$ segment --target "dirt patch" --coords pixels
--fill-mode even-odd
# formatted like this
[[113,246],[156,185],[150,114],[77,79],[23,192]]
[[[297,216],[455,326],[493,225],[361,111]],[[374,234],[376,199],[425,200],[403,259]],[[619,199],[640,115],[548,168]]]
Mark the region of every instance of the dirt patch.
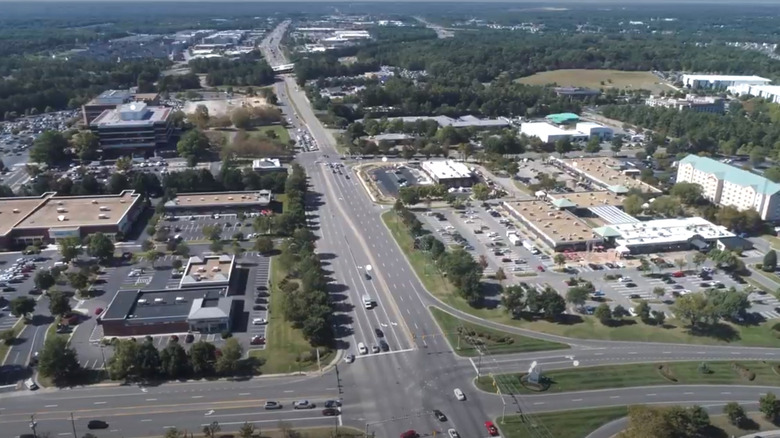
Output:
[[658,93],[662,91],[670,91],[674,89],[664,81],[650,72],[644,71],[636,71],[573,69],[565,69],[537,73],[517,80],[521,83],[531,85],[546,85],[554,83],[560,86],[584,87],[598,89],[606,89],[610,88],[632,90],[640,89],[649,90],[654,93]]
[[229,115],[235,109],[242,107],[250,108],[264,106],[268,106],[266,99],[257,96],[247,97],[241,96],[228,99],[207,100],[195,101],[189,101],[185,104],[183,109],[184,113],[189,114],[194,113],[196,109],[199,105],[203,105],[207,107],[209,112],[209,116],[214,117]]

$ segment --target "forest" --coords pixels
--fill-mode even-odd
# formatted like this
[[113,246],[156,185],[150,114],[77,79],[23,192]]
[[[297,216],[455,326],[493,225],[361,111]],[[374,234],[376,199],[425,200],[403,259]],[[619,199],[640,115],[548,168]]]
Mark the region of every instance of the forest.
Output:
[[247,86],[260,86],[272,84],[275,78],[272,68],[262,57],[259,52],[253,52],[236,60],[221,58],[207,58],[193,59],[188,64],[193,73],[200,74],[206,74],[206,83],[210,86],[230,85]]

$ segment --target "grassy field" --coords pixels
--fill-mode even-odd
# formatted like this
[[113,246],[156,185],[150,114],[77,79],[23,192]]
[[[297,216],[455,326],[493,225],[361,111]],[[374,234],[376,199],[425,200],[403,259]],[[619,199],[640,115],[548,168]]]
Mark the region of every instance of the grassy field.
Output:
[[552,322],[544,320],[516,320],[501,309],[474,308],[458,295],[450,283],[441,275],[428,255],[422,252],[413,250],[413,239],[393,211],[383,213],[383,221],[389,229],[427,290],[448,305],[478,317],[496,322],[541,332],[582,339],[598,339],[622,341],[655,342],[721,345],[737,345],[771,347],[777,346],[777,339],[771,329],[773,322],[767,322],[753,326],[740,326],[722,322],[710,333],[706,335],[692,333],[684,327],[682,323],[674,319],[668,319],[663,327],[648,325],[631,318],[626,319],[621,326],[605,326],[591,316],[573,316],[565,323]]
[[267,126],[259,126],[247,132],[251,138],[264,139],[270,139],[266,132],[270,131],[274,132],[276,137],[275,139],[283,143],[287,143],[290,139],[289,133],[287,129],[283,126],[279,125],[271,125]]
[[[277,287],[278,282],[284,277],[285,273],[279,264],[272,259],[270,277],[270,286],[271,297],[269,301],[269,324],[266,334],[266,340],[267,344],[264,350],[249,350],[249,355],[264,359],[265,363],[261,368],[262,374],[270,374],[317,370],[316,356],[311,360],[300,361],[296,360],[302,355],[307,355],[313,349],[304,338],[300,330],[294,328],[284,319],[281,307],[281,292]],[[323,366],[327,365],[331,360],[334,354],[331,350],[321,354],[320,361]]]
[[517,80],[521,83],[531,85],[546,85],[555,83],[560,86],[567,86],[584,87],[597,89],[606,88],[613,88],[630,90],[637,89],[651,90],[654,94],[664,91],[672,91],[673,89],[665,84],[662,80],[650,72],[638,71],[603,70],[571,69],[564,69],[537,73]]
[[458,329],[462,329],[461,333],[473,332],[484,344],[484,349],[491,354],[501,354],[564,349],[570,348],[568,345],[537,339],[496,330],[465,321],[449,313],[431,306],[430,311],[453,348],[458,355],[469,357],[478,356],[478,350],[466,341],[464,336],[459,336]]
[[[752,362],[737,362],[756,374],[752,381],[732,369],[733,362],[706,362],[711,373],[705,374],[699,371],[700,362],[673,362],[666,364],[639,364],[589,367],[545,372],[544,376],[549,379],[550,385],[546,392],[565,392],[658,385],[670,385],[679,384],[684,385],[701,384],[724,385],[732,384],[749,385],[780,385],[780,376],[773,371],[774,364],[756,361]],[[523,387],[518,380],[522,374],[508,374],[495,377],[499,387],[505,392],[535,393]],[[495,392],[491,377],[486,376],[477,379],[477,388],[487,392]],[[662,365],[665,367],[663,371],[658,368]]]
[[[606,424],[627,415],[627,406],[594,409],[574,410],[537,414],[533,416],[553,437],[584,438],[593,431]],[[500,429],[504,438],[524,438],[529,436],[529,428],[531,424],[522,422],[520,416],[507,416],[503,425],[500,421],[500,417],[496,418],[494,422]]]

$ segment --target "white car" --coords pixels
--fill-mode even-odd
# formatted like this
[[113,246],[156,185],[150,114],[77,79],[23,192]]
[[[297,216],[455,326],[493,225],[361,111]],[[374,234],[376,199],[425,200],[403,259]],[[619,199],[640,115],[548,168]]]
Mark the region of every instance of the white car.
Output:
[[350,363],[354,362],[355,358],[355,356],[351,354],[347,354],[344,358],[344,362],[346,363]]
[[252,320],[252,324],[255,325],[263,325],[267,324],[267,320],[263,318],[255,318]]
[[358,350],[360,355],[367,354],[368,352],[368,350],[364,343],[360,342],[358,345]]
[[460,438],[460,436],[456,430],[451,428],[447,431],[450,438]]
[[629,314],[633,317],[637,316],[637,314],[634,308],[633,307],[628,309]]
[[457,400],[461,401],[465,401],[466,400],[466,396],[465,395],[459,388],[455,388],[454,391],[455,396]]
[[627,283],[632,281],[633,280],[629,277],[621,277],[619,280],[619,282],[623,283]]

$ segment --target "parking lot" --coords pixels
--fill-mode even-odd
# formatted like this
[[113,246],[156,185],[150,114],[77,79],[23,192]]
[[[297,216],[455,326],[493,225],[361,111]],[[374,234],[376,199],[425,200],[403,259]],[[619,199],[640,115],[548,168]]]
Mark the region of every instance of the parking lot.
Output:
[[207,239],[203,234],[203,227],[209,225],[215,225],[222,228],[222,233],[221,235],[223,239],[230,239],[236,234],[240,232],[246,238],[255,231],[252,227],[254,221],[254,217],[247,216],[243,221],[239,221],[237,214],[231,213],[229,214],[206,214],[171,216],[167,216],[159,222],[159,226],[165,226],[170,227],[170,232],[171,236],[180,236],[180,239],[186,241],[203,241]]
[[10,329],[17,322],[17,318],[11,315],[9,302],[15,298],[25,296],[36,298],[40,295],[35,288],[33,277],[35,270],[47,268],[53,264],[53,260],[44,256],[22,256],[10,254],[0,259],[0,301],[0,331]]
[[376,183],[385,196],[397,197],[400,188],[410,185],[419,185],[422,181],[420,171],[403,165],[396,166],[378,167],[369,172],[370,176]]

